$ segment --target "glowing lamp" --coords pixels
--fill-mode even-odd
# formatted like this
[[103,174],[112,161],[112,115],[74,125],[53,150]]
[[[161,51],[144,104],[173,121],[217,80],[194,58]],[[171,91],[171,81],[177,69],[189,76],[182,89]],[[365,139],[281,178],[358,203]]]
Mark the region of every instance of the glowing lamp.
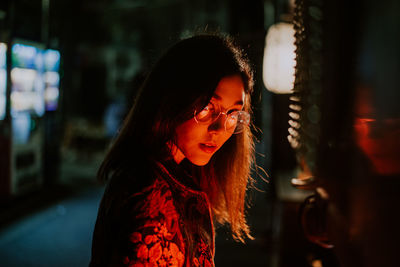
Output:
[[263,78],[264,84],[269,91],[279,94],[287,94],[292,92],[295,78],[295,63],[296,65],[295,56],[295,32],[292,24],[282,22],[271,26],[268,31],[265,44],[263,64]]

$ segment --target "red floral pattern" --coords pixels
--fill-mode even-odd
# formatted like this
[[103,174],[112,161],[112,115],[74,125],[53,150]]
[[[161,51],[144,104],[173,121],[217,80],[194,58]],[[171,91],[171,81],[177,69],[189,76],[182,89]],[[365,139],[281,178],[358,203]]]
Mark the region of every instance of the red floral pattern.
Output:
[[201,240],[197,248],[197,257],[194,257],[193,261],[193,265],[197,267],[198,266],[210,267],[214,266],[210,263],[213,262],[210,260],[211,258],[209,246],[204,243],[203,240]]
[[142,202],[138,203],[139,212],[135,212],[135,219],[143,221],[142,226],[134,230],[129,237],[132,247],[131,254],[124,258],[124,265],[132,267],[151,267],[156,266],[163,267],[169,266],[180,267],[184,265],[185,261],[185,247],[181,232],[179,228],[179,216],[174,205],[171,192],[166,182],[157,179],[153,185],[140,194],[147,195]]
[[[109,266],[145,267],[158,266],[162,267],[173,266],[179,267],[184,266],[214,266],[214,234],[210,206],[205,193],[192,189],[173,177],[163,165],[157,163],[158,169],[155,165],[156,177],[152,185],[137,193],[131,194],[135,190],[129,183],[125,189],[124,184],[120,185],[110,182],[104,195],[100,206],[93,239],[92,255],[90,267]],[[189,247],[188,242],[192,242]]]
[[[132,231],[129,235],[129,254],[122,260],[124,266],[135,267],[168,267],[199,266],[210,267],[214,266],[213,262],[212,249],[200,238],[197,239],[193,258],[189,260],[187,255],[188,251],[180,224],[181,218],[174,203],[173,194],[168,183],[163,178],[157,178],[153,185],[147,188],[140,193],[133,195],[140,197],[141,201],[139,201],[131,211],[134,216],[133,221],[140,222],[138,226],[132,227]],[[208,203],[203,199],[198,205],[198,209],[208,213]],[[190,195],[187,191],[181,193],[185,198]]]

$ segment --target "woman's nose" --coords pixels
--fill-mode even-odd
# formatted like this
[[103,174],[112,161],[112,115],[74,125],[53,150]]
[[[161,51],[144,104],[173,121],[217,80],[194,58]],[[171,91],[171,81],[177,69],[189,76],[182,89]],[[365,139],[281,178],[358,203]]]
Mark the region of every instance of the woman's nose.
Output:
[[213,122],[209,125],[208,130],[210,132],[216,132],[225,131],[225,127],[226,115],[224,114],[220,114],[220,116]]

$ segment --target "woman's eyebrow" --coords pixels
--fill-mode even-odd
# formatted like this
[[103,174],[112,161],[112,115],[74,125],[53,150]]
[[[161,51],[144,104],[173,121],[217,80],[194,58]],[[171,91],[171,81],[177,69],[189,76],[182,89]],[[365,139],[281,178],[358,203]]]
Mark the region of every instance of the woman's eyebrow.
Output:
[[[214,98],[218,100],[222,100],[222,97],[221,97],[215,93],[213,94],[213,98]],[[239,100],[235,102],[234,105],[242,105],[243,107],[243,100]]]

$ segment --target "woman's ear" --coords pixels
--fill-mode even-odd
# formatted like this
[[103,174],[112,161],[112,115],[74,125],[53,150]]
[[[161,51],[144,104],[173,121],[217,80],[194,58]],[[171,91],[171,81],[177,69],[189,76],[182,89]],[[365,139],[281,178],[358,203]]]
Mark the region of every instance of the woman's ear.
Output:
[[166,145],[170,151],[171,155],[175,161],[176,162],[179,164],[185,157],[185,155],[183,153],[173,141],[168,141]]
[[166,142],[166,144],[168,148],[171,152],[172,156],[173,155],[177,153],[177,149],[178,149],[176,145],[170,140]]

